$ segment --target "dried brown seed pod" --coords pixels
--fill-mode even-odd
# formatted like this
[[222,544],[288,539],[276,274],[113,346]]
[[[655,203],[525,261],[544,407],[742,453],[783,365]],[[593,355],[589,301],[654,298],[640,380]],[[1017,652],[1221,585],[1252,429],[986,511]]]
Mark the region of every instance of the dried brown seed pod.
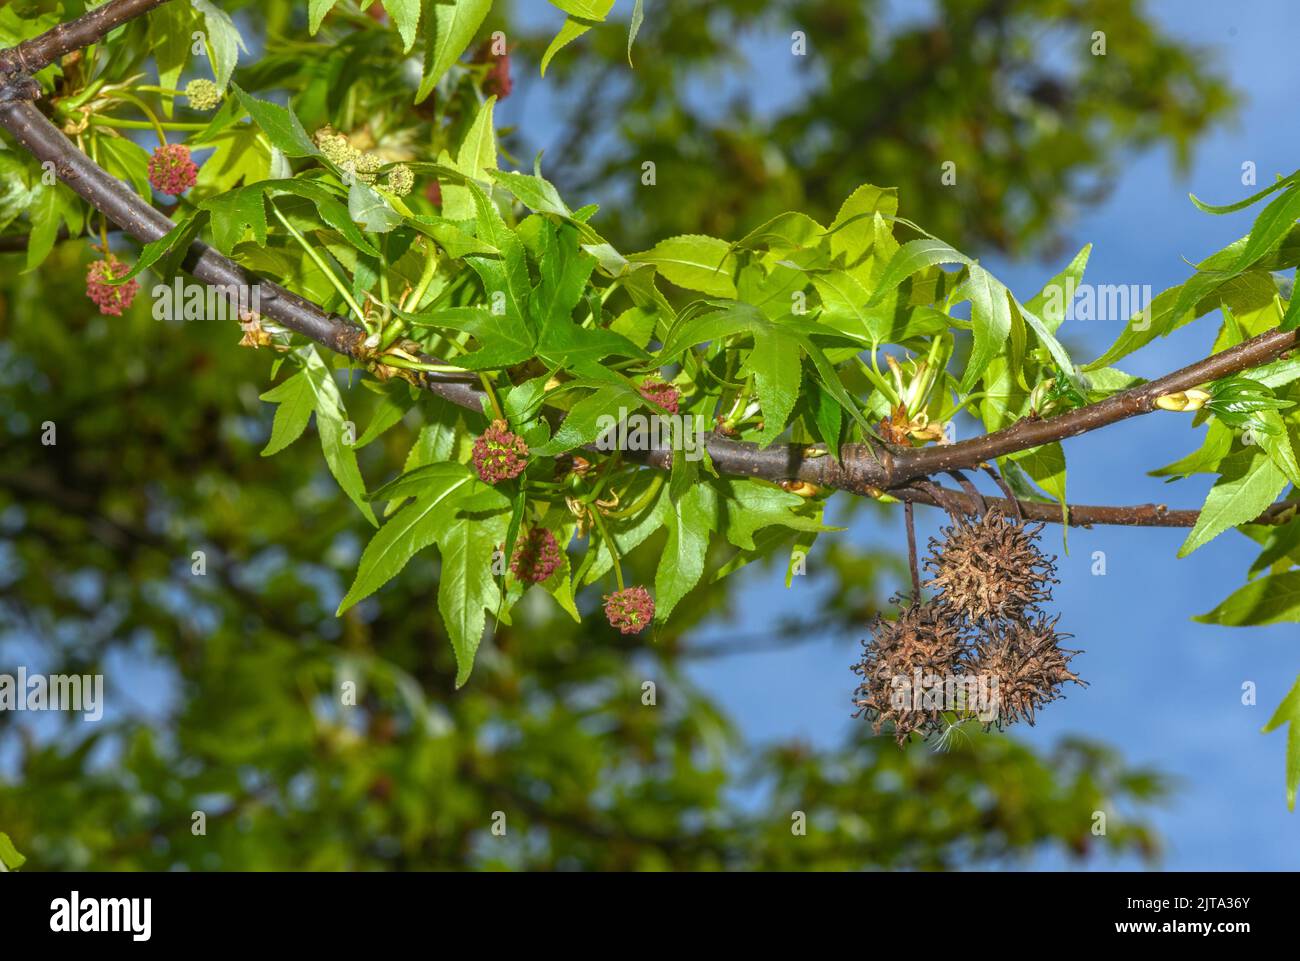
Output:
[[968,652],[964,623],[958,613],[942,600],[924,602],[910,601],[895,620],[887,620],[878,615],[872,625],[870,638],[863,641],[864,656],[852,669],[863,678],[854,694],[855,717],[861,716],[872,722],[876,734],[887,721],[892,724],[896,740],[901,746],[914,731],[927,735],[944,730],[943,706],[921,696],[924,688],[935,678],[947,678],[963,672],[962,664]]
[[985,718],[988,727],[996,725],[999,729],[1023,719],[1034,725],[1036,712],[1045,705],[1061,697],[1061,688],[1067,681],[1087,686],[1068,666],[1072,657],[1081,652],[1062,648],[1061,641],[1071,636],[1056,632],[1057,619],[1039,613],[1027,619],[993,622],[976,643],[970,657],[968,670],[986,679],[996,702],[996,718]]
[[1037,546],[1037,536],[1043,525],[1027,526],[1020,520],[1008,516],[999,508],[994,508],[976,518],[961,520],[942,530],[942,538],[930,538],[930,555],[924,562],[925,569],[935,575],[925,585],[940,592],[944,600],[975,623],[988,620],[1021,618],[1029,608],[1050,600],[1055,571],[1055,558],[1045,555]]

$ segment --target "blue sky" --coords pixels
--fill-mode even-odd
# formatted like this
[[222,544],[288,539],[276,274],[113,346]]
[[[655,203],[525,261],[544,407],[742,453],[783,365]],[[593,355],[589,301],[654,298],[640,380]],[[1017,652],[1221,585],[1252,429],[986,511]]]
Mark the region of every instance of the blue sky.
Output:
[[[1074,662],[1091,686],[1050,707],[1037,726],[1015,735],[1045,747],[1069,733],[1117,744],[1130,762],[1155,765],[1179,781],[1173,801],[1151,816],[1167,843],[1164,867],[1174,869],[1294,869],[1300,866],[1300,817],[1284,808],[1284,733],[1258,733],[1300,669],[1295,624],[1236,630],[1191,622],[1237,587],[1258,550],[1243,536],[1231,531],[1184,560],[1174,558],[1186,531],[1098,529],[1071,531],[1069,556],[1061,556],[1056,608],[1084,654]],[[1115,192],[1102,205],[1083,211],[1066,230],[1074,246],[1095,245],[1085,280],[1097,284],[1150,284],[1156,292],[1186,279],[1187,265],[1249,231],[1253,211],[1217,218],[1197,211],[1186,198],[1189,191],[1215,204],[1253,193],[1241,184],[1241,163],[1254,160],[1261,185],[1300,166],[1300,133],[1292,122],[1300,72],[1287,31],[1277,28],[1295,11],[1281,0],[1227,5],[1206,0],[1151,4],[1151,11],[1170,33],[1209,48],[1246,100],[1236,123],[1201,142],[1188,177],[1177,178],[1167,152],[1152,152],[1127,161]],[[798,738],[827,747],[840,742],[848,725],[849,664],[859,640],[837,636],[782,652],[747,655],[697,665],[691,673],[755,740]],[[1201,437],[1181,415],[1141,417],[1067,442],[1070,499],[1086,503],[1167,503],[1172,506],[1199,507],[1211,480],[1200,477],[1168,485],[1145,474],[1197,447]],[[709,639],[760,632],[779,614],[808,614],[809,597],[784,588],[779,571],[746,575],[737,621],[708,628]],[[1155,376],[1204,356],[1215,334],[1215,321],[1201,321],[1120,364],[1134,375]],[[1021,296],[1032,295],[1061,265],[985,258],[983,262]],[[747,82],[756,85],[758,102],[778,106],[798,85],[779,65],[789,57],[764,56]],[[1119,332],[1118,322],[1092,321],[1063,328],[1077,357],[1097,357]],[[901,516],[885,524],[874,516],[841,535],[859,545],[902,545]],[[939,523],[936,510],[918,509],[921,543]],[[1257,706],[1242,706],[1242,684],[1257,684]],[[1107,575],[1091,574],[1093,551],[1106,553]],[[1045,856],[1034,863],[1048,868],[1060,862]],[[1047,532],[1059,554],[1059,530]],[[1102,866],[1139,867],[1127,859]]]

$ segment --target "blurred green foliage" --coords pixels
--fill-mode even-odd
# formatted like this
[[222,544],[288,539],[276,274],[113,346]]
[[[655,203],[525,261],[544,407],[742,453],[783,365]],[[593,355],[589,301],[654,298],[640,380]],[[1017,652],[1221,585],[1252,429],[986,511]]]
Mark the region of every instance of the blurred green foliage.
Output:
[[[1161,147],[1183,168],[1196,139],[1232,114],[1236,99],[1209,53],[1177,40],[1152,20],[1142,0],[949,0],[900,4],[864,0],[657,0],[637,35],[634,72],[627,72],[625,37],[617,30],[594,30],[564,51],[549,68],[544,83],[561,88],[567,127],[546,141],[561,145],[543,159],[564,196],[603,201],[602,223],[628,249],[643,249],[662,237],[693,232],[731,238],[785,210],[799,210],[829,223],[842,198],[862,182],[898,186],[908,217],[962,250],[1060,254],[1057,231],[1072,211],[1100,199],[1138,149]],[[672,203],[630,203],[646,160],[655,161],[660,191],[671,191]],[[554,32],[549,18],[520,42],[520,51],[533,64]],[[531,156],[530,124],[523,122],[520,151]],[[940,181],[948,162],[954,163],[955,185]],[[793,55],[796,30],[805,36],[805,53]],[[1096,53],[1098,31],[1105,33],[1105,55]]]

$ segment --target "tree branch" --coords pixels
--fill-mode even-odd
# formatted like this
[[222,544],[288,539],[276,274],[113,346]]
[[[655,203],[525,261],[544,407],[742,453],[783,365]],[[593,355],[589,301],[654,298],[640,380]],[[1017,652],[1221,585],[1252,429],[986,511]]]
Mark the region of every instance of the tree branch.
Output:
[[[1148,504],[1128,506],[1104,506],[1068,504],[1069,526],[1086,528],[1098,525],[1179,528],[1192,528],[1196,523],[1201,511],[1193,509],[1171,509],[1163,504]],[[1025,520],[1060,524],[1063,520],[1061,506],[1054,502],[1020,500],[1016,501]],[[1300,507],[1300,501],[1283,501],[1270,506],[1252,522],[1267,525],[1286,523]],[[889,491],[887,495],[902,501],[944,507],[934,494],[918,488],[908,487]],[[977,513],[977,505],[966,492],[939,487],[946,501],[970,513]],[[984,497],[988,507],[1000,507],[1010,514],[1014,513],[1013,502],[1006,498]]]
[[[838,461],[819,448],[786,444],[766,448],[713,435],[706,437],[706,448],[719,473],[775,480],[800,480],[826,488],[874,496],[886,491],[905,499],[930,504],[926,494],[907,488],[911,482],[944,471],[975,467],[997,457],[1060,440],[1156,409],[1156,398],[1268,362],[1296,346],[1300,331],[1273,330],[1163,377],[1052,419],[1024,419],[1002,430],[964,442],[916,449],[874,444],[844,445]],[[149,243],[165,235],[174,225],[170,219],[90,160],[29,102],[5,102],[0,95],[0,124],[40,161],[53,161],[58,178],[138,241]],[[204,283],[246,292],[257,286],[261,313],[315,342],[369,366],[377,360],[364,345],[366,331],[277,285],[250,275],[234,261],[196,240],[184,259],[183,268]],[[167,0],[113,0],[92,12],[0,54],[0,75],[32,72],[81,45],[93,42],[115,27],[160,5]],[[1192,526],[1197,511],[1169,511],[1156,504],[1134,507],[1080,507],[1073,508],[1072,524],[1108,523],[1153,526]],[[482,411],[481,390],[473,379],[411,371],[418,386],[467,409]],[[623,452],[626,459],[664,470],[672,465],[672,450]],[[1056,506],[1022,501],[1026,518],[1059,521]]]
[[[95,43],[121,24],[147,13],[170,0],[111,0],[80,17],[57,26],[12,48],[0,50],[0,87],[6,86],[5,75],[12,77],[29,77],[67,54]],[[0,101],[4,94],[0,90]]]

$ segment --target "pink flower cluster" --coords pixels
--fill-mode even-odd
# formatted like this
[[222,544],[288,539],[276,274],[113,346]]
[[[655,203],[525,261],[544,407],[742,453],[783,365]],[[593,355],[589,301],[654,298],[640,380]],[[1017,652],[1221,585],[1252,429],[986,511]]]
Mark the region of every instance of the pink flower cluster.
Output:
[[637,389],[641,396],[646,400],[664,409],[673,414],[678,414],[679,408],[680,392],[673,386],[657,379],[648,379]]
[[489,427],[474,443],[472,453],[475,470],[484,482],[493,485],[502,480],[514,478],[524,471],[528,462],[529,449],[522,438],[509,431],[507,423],[503,420],[495,420]]
[[110,254],[105,260],[96,261],[90,264],[87,271],[86,294],[97,306],[101,314],[119,316],[125,308],[129,307],[140,289],[140,284],[133,279],[121,285],[114,285],[109,282],[128,273],[130,269],[128,265],[119,261]]
[[640,632],[653,620],[655,607],[653,599],[646,588],[641,586],[632,586],[605,596],[605,614],[610,624],[624,634],[631,634]]
[[173,196],[178,196],[195,185],[198,168],[190,158],[189,147],[178,144],[160,146],[155,149],[148,162],[148,177],[152,186],[161,193]]
[[520,581],[528,583],[539,583],[548,579],[561,565],[562,558],[558,543],[552,531],[541,527],[533,527],[517,544],[510,565],[510,570]]

